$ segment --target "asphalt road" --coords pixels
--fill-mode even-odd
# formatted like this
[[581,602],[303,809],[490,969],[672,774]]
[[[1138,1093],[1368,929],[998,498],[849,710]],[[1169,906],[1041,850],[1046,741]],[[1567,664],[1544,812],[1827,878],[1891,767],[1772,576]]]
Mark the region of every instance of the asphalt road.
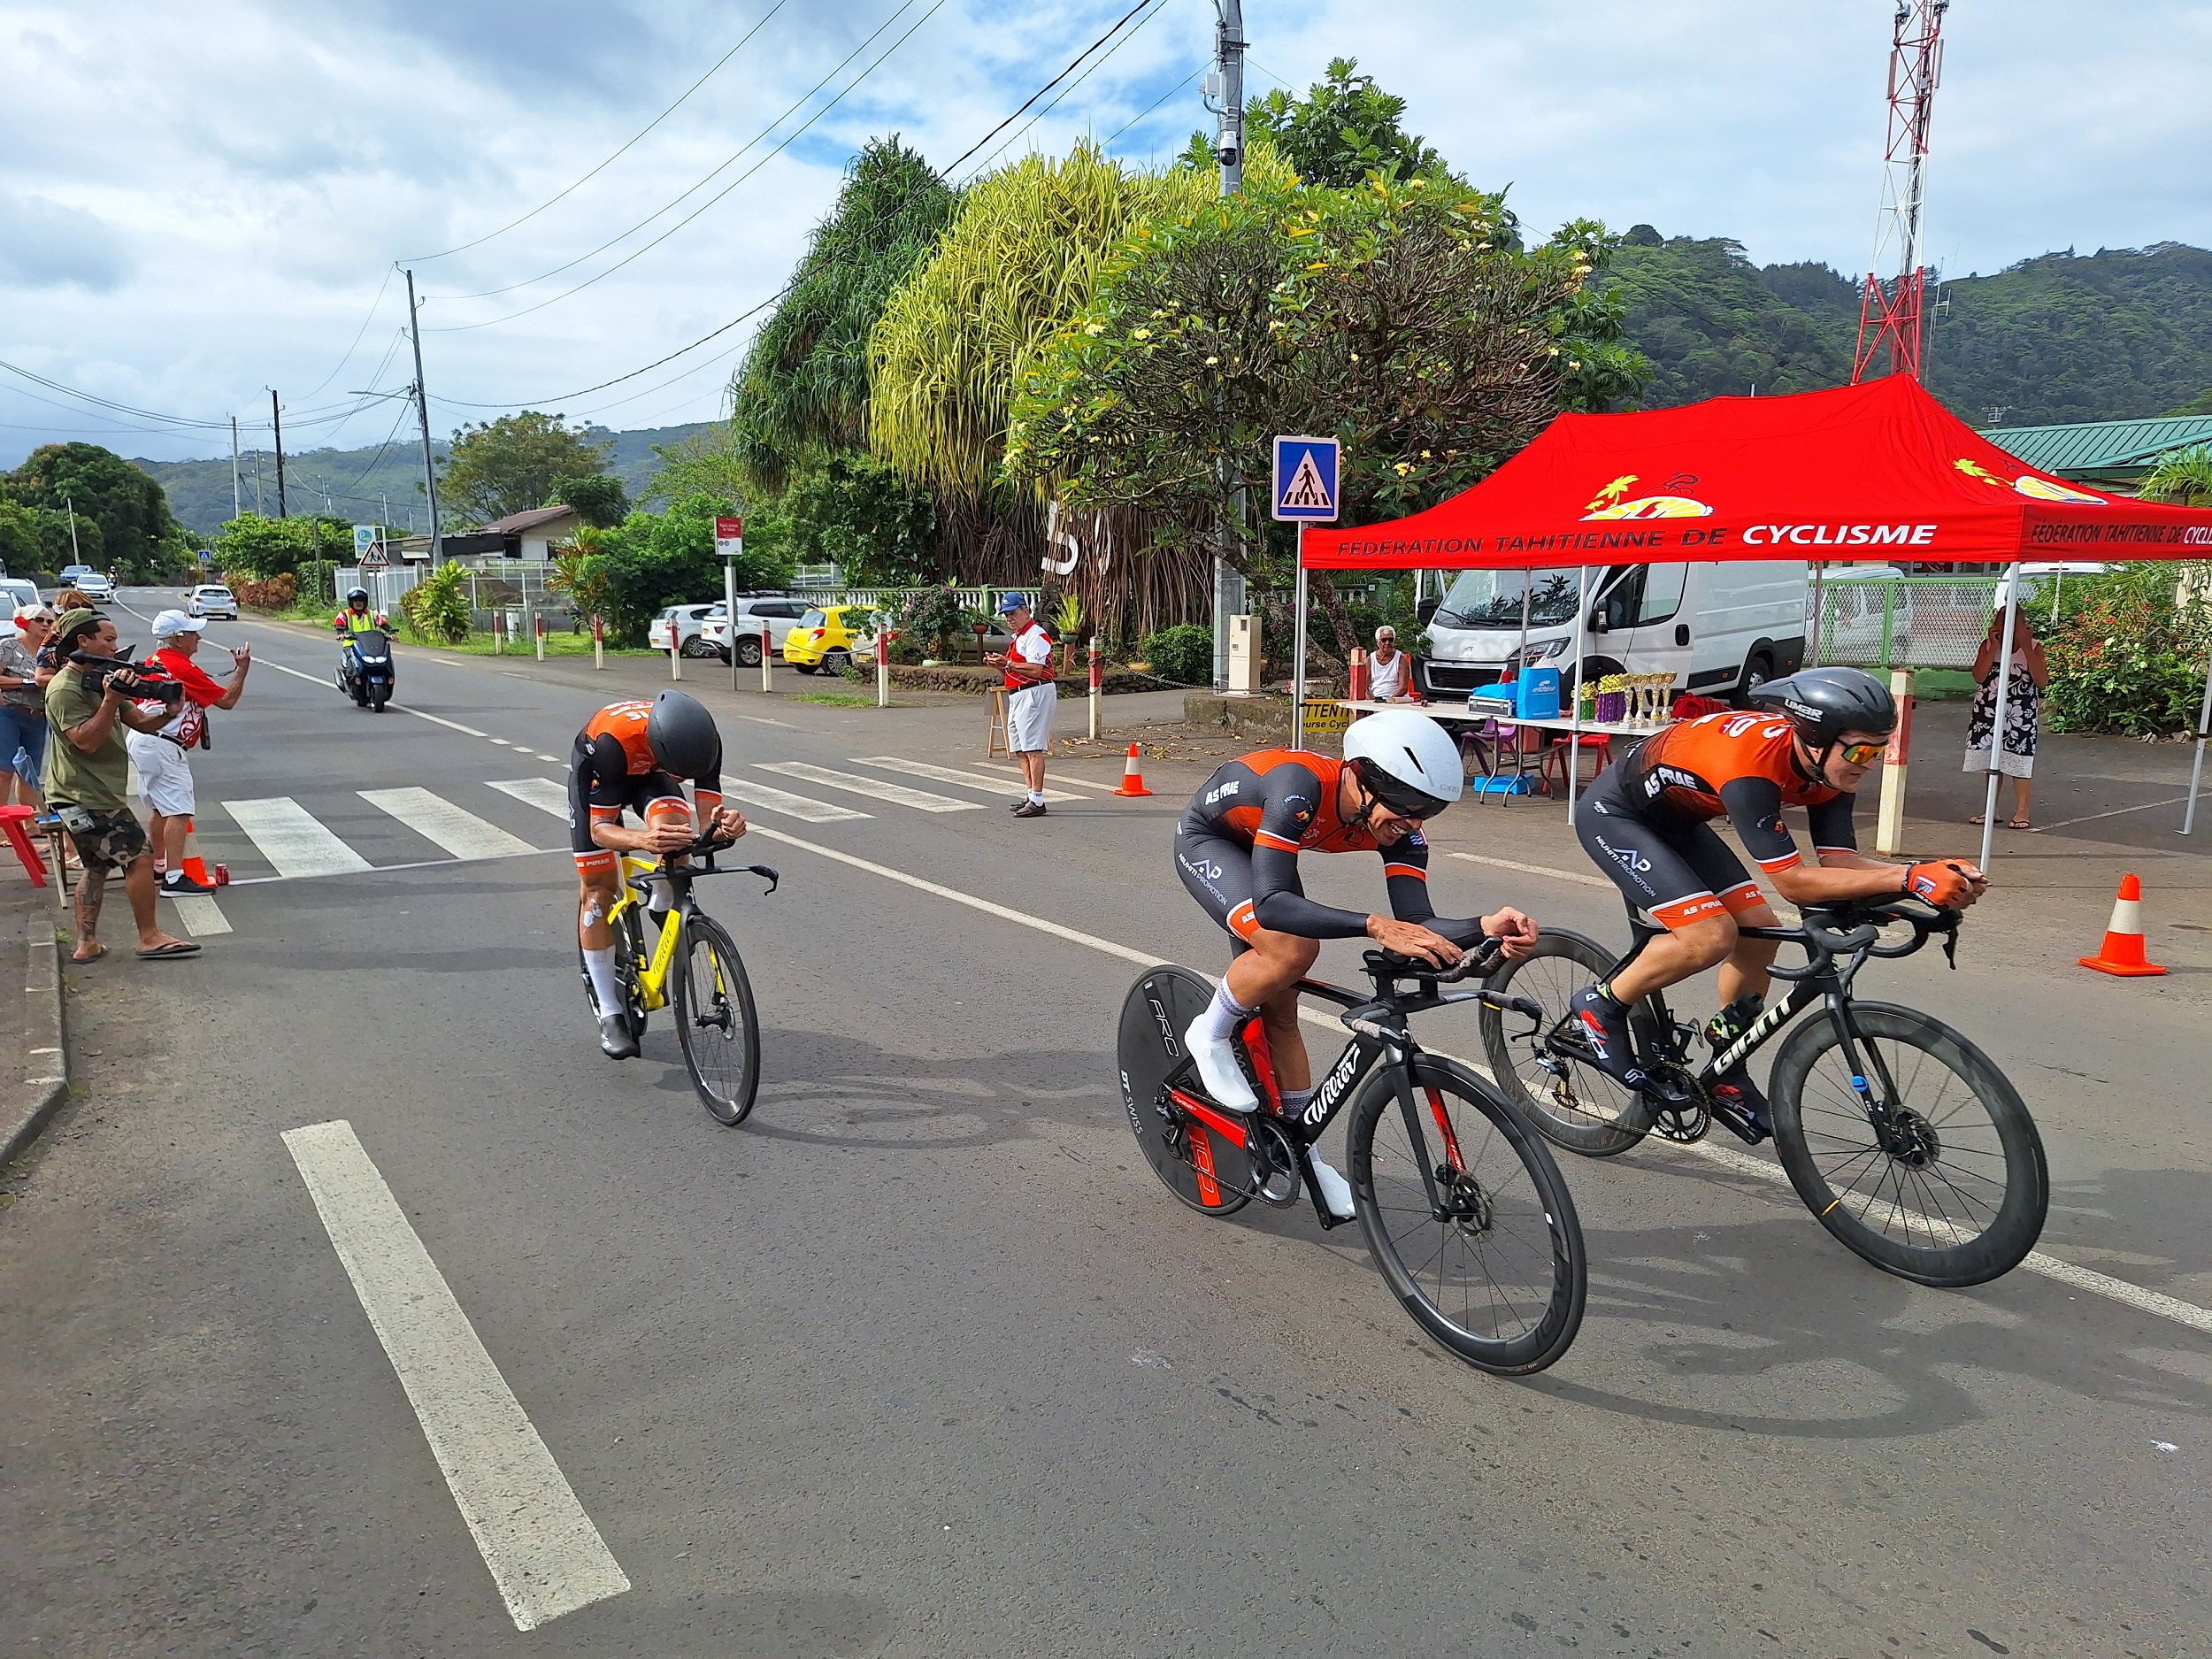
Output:
[[[1100,944],[1216,969],[1224,954],[1168,866],[1171,822],[1203,765],[1157,766],[1144,803],[1071,785],[1047,820],[1017,823],[994,795],[865,763],[878,755],[979,768],[971,710],[846,709],[701,689],[722,713],[735,778],[866,815],[816,822],[755,803],[753,855],[783,870],[779,893],[737,877],[701,890],[747,953],[766,1033],[761,1105],[741,1130],[719,1129],[695,1102],[664,1020],[626,1065],[599,1057],[577,983],[565,827],[534,803],[595,703],[644,679],[401,657],[401,712],[357,712],[327,687],[328,645],[290,629],[214,624],[211,641],[251,637],[261,666],[198,772],[201,848],[234,874],[198,961],[145,965],[120,952],[74,978],[80,1094],[0,1217],[0,1479],[9,1652],[95,1655],[2205,1655],[2212,1509],[2212,1334],[2024,1271],[1968,1294],[1913,1287],[1845,1255],[1772,1180],[1673,1148],[1567,1164],[1594,1263],[1590,1318],[1555,1370],[1520,1383],[1476,1374],[1421,1339],[1374,1274],[1354,1228],[1324,1234],[1300,1211],[1209,1221],[1177,1206],[1137,1158],[1113,1080],[1112,1023],[1135,967]],[[2054,1255],[2198,1306],[2212,1307],[2205,933],[2162,933],[2169,980],[2107,981],[2060,964],[2073,915],[1993,899],[1952,975],[1935,954],[1882,968],[1878,991],[1959,1023],[2021,1084],[2052,1148]],[[628,1588],[519,1632],[282,1135],[347,1121]],[[1536,810],[1444,819],[1439,846],[1534,869],[1439,859],[1447,911],[1512,901],[1609,938],[1619,918]],[[415,788],[543,853],[461,857],[359,793]],[[765,767],[796,763],[979,807],[935,811]],[[283,800],[293,826],[279,860],[224,803]],[[267,880],[320,849],[302,815],[371,869]],[[1345,859],[1312,885],[1363,907],[1372,866]],[[899,881],[900,874],[1056,924],[1085,944]],[[1423,1026],[1434,1046],[1471,1054],[1474,1033],[1447,1013]]]

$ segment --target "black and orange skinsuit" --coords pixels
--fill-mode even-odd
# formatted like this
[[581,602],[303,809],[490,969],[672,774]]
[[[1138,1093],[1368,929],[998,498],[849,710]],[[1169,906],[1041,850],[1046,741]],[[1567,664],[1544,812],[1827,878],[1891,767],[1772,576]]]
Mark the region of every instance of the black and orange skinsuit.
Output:
[[[659,767],[651,751],[647,730],[653,706],[649,699],[614,703],[595,714],[576,737],[572,751],[569,786],[569,812],[572,850],[580,871],[613,870],[618,855],[592,840],[593,824],[618,822],[626,808],[642,819],[687,810],[680,780]],[[718,765],[712,773],[692,780],[699,825],[705,826],[722,805]]]
[[1671,726],[1639,743],[1602,772],[1577,807],[1574,827],[1586,852],[1632,903],[1671,930],[1724,913],[1737,915],[1767,902],[1757,882],[1709,826],[1724,814],[1761,869],[1770,874],[1798,865],[1802,856],[1781,815],[1785,804],[1806,807],[1816,854],[1855,852],[1855,797],[1806,773],[1797,757],[1792,726],[1777,714],[1725,711]]
[[1313,939],[1358,937],[1366,933],[1367,915],[1325,905],[1306,897],[1297,871],[1300,852],[1379,852],[1382,857],[1392,913],[1399,920],[1425,926],[1458,945],[1471,945],[1482,936],[1479,920],[1454,921],[1436,917],[1426,887],[1429,847],[1417,829],[1386,849],[1365,824],[1346,825],[1338,816],[1339,782],[1344,762],[1301,750],[1276,749],[1254,753],[1227,763],[1193,796],[1178,826],[1175,849],[1179,874],[1191,894],[1243,948],[1259,928]]

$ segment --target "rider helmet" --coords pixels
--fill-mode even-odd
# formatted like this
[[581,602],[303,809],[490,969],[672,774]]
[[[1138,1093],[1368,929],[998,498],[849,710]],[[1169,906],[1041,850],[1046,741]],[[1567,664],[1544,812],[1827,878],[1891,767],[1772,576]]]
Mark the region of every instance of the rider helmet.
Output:
[[1363,786],[1395,815],[1431,818],[1462,795],[1464,765],[1455,742],[1435,719],[1410,710],[1382,710],[1356,722],[1344,733],[1344,760],[1355,765]]
[[647,736],[657,765],[679,778],[692,780],[718,773],[722,753],[721,741],[712,716],[700,703],[681,692],[664,691],[657,695],[648,719]]
[[1816,667],[1764,682],[1750,695],[1754,703],[1785,713],[1798,735],[1809,745],[1825,750],[1849,730],[1886,736],[1897,726],[1898,711],[1893,695],[1876,678],[1855,667]]
[[365,606],[368,603],[370,596],[365,588],[356,587],[349,590],[346,598],[349,606],[357,602]]

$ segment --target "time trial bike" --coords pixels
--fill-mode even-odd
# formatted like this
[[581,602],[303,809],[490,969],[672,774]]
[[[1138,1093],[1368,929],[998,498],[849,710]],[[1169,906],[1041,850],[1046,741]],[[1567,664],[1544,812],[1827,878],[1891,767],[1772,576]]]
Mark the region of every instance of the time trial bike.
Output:
[[[704,877],[742,872],[765,879],[764,895],[777,890],[779,872],[764,864],[718,868],[714,856],[733,843],[702,837],[665,862],[626,852],[620,856],[621,893],[607,918],[615,934],[617,984],[622,988],[624,1017],[633,1038],[642,1040],[649,1011],[672,1004],[681,1051],[695,1088],[711,1116],[726,1126],[741,1123],[753,1108],[758,1081],[759,1028],[753,996],[741,956],[726,931],[696,905],[692,884]],[[654,912],[649,904],[656,884],[667,883],[670,901],[664,911]],[[601,1014],[579,947],[579,967],[595,1019]],[[644,917],[654,915],[658,928],[649,956],[645,946]]]
[[1477,1368],[1505,1375],[1537,1371],[1555,1363],[1572,1343],[1584,1314],[1588,1270],[1575,1207],[1550,1151],[1489,1085],[1463,1064],[1422,1050],[1408,1029],[1408,1016],[1456,1002],[1540,1018],[1536,1003],[1490,989],[1448,993],[1441,987],[1486,971],[1497,952],[1494,940],[1450,971],[1374,949],[1364,954],[1371,995],[1303,979],[1298,991],[1335,1005],[1352,1038],[1295,1117],[1284,1110],[1262,1022],[1255,1016],[1234,1042],[1262,1107],[1251,1114],[1231,1113],[1206,1096],[1182,1035],[1213,995],[1213,986],[1189,970],[1163,965],[1141,975],[1125,999],[1118,1038],[1120,1079],[1128,1119],[1148,1164],[1179,1200],[1206,1215],[1229,1216],[1256,1197],[1274,1207],[1294,1207],[1304,1191],[1325,1230],[1341,1224],[1328,1208],[1306,1155],[1348,1102],[1348,1169],[1357,1217],[1379,1271],[1411,1317],[1432,1337]]
[[[1700,1027],[1677,1019],[1662,992],[1644,997],[1629,1010],[1633,1048],[1650,1081],[1633,1091],[1599,1069],[1569,1005],[1577,990],[1617,976],[1665,930],[1631,909],[1631,949],[1617,958],[1583,934],[1545,929],[1532,956],[1500,967],[1488,984],[1539,1003],[1546,1012],[1532,1032],[1510,1033],[1494,1011],[1480,1015],[1486,1056],[1500,1086],[1549,1141],[1587,1156],[1624,1152],[1651,1133],[1686,1144],[1702,1139],[1716,1118],[1747,1144],[1765,1141],[1770,1129],[1712,1087],[1809,1009],[1822,1010],[1794,1027],[1774,1057],[1767,1090],[1777,1154],[1792,1185],[1830,1234],[1874,1265],[1916,1282],[1956,1288],[1995,1279],[2024,1260],[2039,1238],[2049,1202],[2047,1171],[2039,1132],[2015,1087],[1983,1050],[1943,1022],[1902,1005],[1855,999],[1852,982],[1869,958],[1909,956],[1937,936],[1954,968],[1961,913],[1900,898],[1808,908],[1799,927],[1742,927],[1741,934],[1802,949],[1806,963],[1771,968],[1788,992],[1739,1030],[1725,1030],[1706,1064],[1693,1071],[1691,1044]],[[1884,943],[1901,924],[1910,936]]]

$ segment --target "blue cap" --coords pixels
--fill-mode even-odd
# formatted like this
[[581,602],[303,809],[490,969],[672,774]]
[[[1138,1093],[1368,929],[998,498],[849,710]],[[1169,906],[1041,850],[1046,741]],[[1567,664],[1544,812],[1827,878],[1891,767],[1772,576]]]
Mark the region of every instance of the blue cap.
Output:
[[1010,616],[1019,609],[1027,608],[1029,602],[1025,596],[1018,593],[1009,593],[1002,595],[997,606],[998,615]]

